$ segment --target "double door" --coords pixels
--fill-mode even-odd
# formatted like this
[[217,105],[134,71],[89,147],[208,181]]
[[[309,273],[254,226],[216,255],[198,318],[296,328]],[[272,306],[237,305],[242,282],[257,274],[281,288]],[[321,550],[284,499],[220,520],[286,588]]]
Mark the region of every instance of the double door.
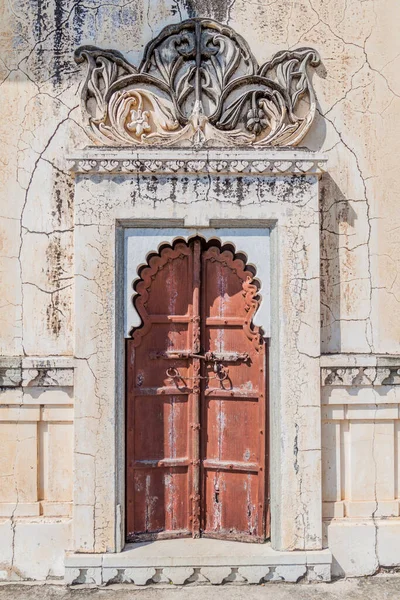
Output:
[[259,329],[251,323],[260,301],[253,274],[241,255],[235,255],[232,248],[205,243],[197,238],[188,243],[181,242],[165,247],[151,257],[141,272],[136,288],[136,304],[142,323],[127,341],[127,450],[126,463],[127,541],[190,536],[195,537],[213,537],[246,541],[263,541],[268,535],[267,484],[266,345]]

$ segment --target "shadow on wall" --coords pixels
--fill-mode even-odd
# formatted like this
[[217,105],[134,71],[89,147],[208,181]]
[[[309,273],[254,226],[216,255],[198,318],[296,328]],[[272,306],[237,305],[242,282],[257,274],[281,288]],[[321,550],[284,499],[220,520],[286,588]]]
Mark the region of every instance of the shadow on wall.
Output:
[[230,19],[230,15],[232,4],[231,0],[179,0],[176,4],[180,19],[200,17],[212,18],[222,23],[228,23]]
[[320,196],[321,226],[321,234],[320,238],[321,250],[321,349],[321,353],[341,353],[341,291],[340,268],[342,229],[341,224],[346,223],[353,228],[357,215],[336,183],[329,174],[324,174],[321,179]]
[[[341,282],[341,267],[346,261],[345,251],[347,224],[351,229],[356,222],[357,214],[331,175],[327,173],[322,176],[320,183],[320,219],[321,223],[320,244],[321,265],[320,269],[321,281],[321,353],[340,353],[342,349],[341,328],[341,304],[344,291]],[[305,139],[304,144],[308,150],[315,152],[323,150],[327,131],[326,122],[320,105],[317,99],[317,108],[313,124]],[[316,95],[318,96],[318,79],[326,79],[327,73],[325,66],[321,63],[312,74],[313,80],[316,84]]]
[[318,98],[318,80],[325,80],[327,76],[327,71],[321,59],[320,64],[312,71],[310,71],[312,86],[316,91],[316,113],[311,127],[302,144],[304,146],[309,150],[315,152],[319,151],[322,149],[325,142],[326,134],[326,123]]

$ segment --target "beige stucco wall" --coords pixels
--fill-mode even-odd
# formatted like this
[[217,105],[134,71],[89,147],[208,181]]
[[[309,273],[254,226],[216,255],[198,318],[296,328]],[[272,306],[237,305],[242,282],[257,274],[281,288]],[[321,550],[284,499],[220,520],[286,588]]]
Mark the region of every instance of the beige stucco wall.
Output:
[[[124,0],[107,2],[21,1],[0,4],[0,99],[2,112],[0,123],[0,323],[0,356],[15,357],[73,356],[73,182],[66,165],[67,153],[90,143],[82,128],[78,90],[84,74],[73,61],[73,50],[82,43],[120,50],[133,64],[139,64],[145,44],[166,25],[191,16],[209,16],[230,25],[247,40],[260,64],[281,49],[311,46],[319,51],[323,63],[317,68],[313,81],[319,102],[316,122],[302,145],[328,154],[328,174],[321,179],[322,254],[322,353],[400,354],[400,279],[398,273],[400,254],[400,217],[396,168],[400,122],[398,116],[400,97],[398,22],[400,18],[400,5],[397,0],[334,0],[328,3],[323,0],[256,2],[242,1],[128,2]],[[31,518],[46,501],[62,504],[61,515],[44,517],[53,525],[60,524],[60,550],[68,545],[68,486],[53,485],[54,495],[46,498],[35,474],[48,472],[48,462],[41,463],[40,441],[43,430],[51,432],[51,422],[65,437],[65,453],[73,452],[68,432],[71,424],[72,387],[63,380],[44,385],[22,376],[20,387],[2,392],[0,435],[15,440],[22,421],[21,439],[31,439],[18,449],[11,440],[8,460],[0,463],[4,475],[17,482],[3,497],[13,517],[22,496],[25,503],[35,505],[22,520]],[[399,434],[398,415],[387,411],[381,430],[375,429],[374,397],[363,397],[364,412],[353,419],[368,421],[365,428],[372,461],[379,441],[389,439],[394,449]],[[395,501],[399,495],[394,490],[398,467],[396,450],[390,463],[380,446],[381,465],[392,484],[379,500]],[[8,548],[0,562],[27,576],[47,576],[43,571],[30,570],[17,555],[10,557]],[[18,479],[20,455],[37,452],[40,460],[27,482],[25,473]],[[368,485],[364,501],[375,503],[376,487],[374,481]],[[330,502],[349,499],[333,497],[329,488],[325,499]],[[327,450],[326,470],[337,449]],[[377,541],[372,527],[370,546],[372,555]],[[63,573],[60,560],[50,574]],[[29,369],[17,360],[10,368]],[[65,477],[70,477],[71,466],[66,458]],[[17,536],[11,523],[12,549]],[[6,414],[8,405],[23,406]],[[373,556],[370,571],[375,569],[378,560]],[[358,518],[374,515],[374,503],[371,510]],[[59,405],[64,413],[50,413]],[[398,408],[397,401],[391,398],[388,402]],[[330,394],[325,392],[324,398],[328,406]],[[348,406],[343,396],[338,404]],[[342,422],[351,420],[348,412]]]
[[[118,49],[137,65],[145,44],[166,25],[190,16],[209,16],[228,23],[247,39],[260,64],[278,50],[304,46],[316,47],[323,60],[314,77],[320,112],[304,145],[313,150],[322,149],[329,156],[329,175],[325,179],[322,201],[323,221],[323,352],[399,352],[400,322],[396,317],[400,282],[397,278],[398,224],[396,173],[397,158],[399,86],[398,67],[399,46],[397,29],[400,7],[396,0],[369,1],[351,0],[293,2],[281,0],[268,4],[223,1],[205,4],[193,1],[181,2],[86,2],[18,2],[2,4],[0,21],[2,45],[0,73],[2,81],[1,217],[3,286],[1,353],[6,354],[71,354],[72,183],[65,164],[66,150],[89,143],[82,130],[77,88],[83,76],[73,61],[73,50],[83,43]],[[36,305],[35,318],[24,308]]]

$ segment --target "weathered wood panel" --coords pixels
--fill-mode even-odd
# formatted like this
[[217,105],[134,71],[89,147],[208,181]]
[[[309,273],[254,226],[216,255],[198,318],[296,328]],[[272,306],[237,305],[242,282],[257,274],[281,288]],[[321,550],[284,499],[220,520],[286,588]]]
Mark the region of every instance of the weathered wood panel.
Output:
[[258,328],[252,327],[252,319],[258,306],[257,290],[252,273],[232,251],[212,245],[207,248],[198,238],[189,244],[181,243],[162,249],[159,255],[153,255],[141,273],[141,279],[137,285],[137,307],[143,325],[135,330],[127,345],[127,540],[188,535],[196,537],[200,535],[261,542],[266,537],[266,384],[265,343]]

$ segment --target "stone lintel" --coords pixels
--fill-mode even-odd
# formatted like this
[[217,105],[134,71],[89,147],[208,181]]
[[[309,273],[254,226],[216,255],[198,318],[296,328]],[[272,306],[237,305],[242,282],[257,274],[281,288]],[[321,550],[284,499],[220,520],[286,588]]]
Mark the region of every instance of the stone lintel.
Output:
[[166,150],[154,149],[144,149],[140,150],[90,147],[83,150],[77,151],[68,158],[72,172],[79,174],[136,174],[165,174],[172,175],[177,174],[196,175],[205,174],[247,176],[271,176],[313,175],[320,176],[325,172],[327,159],[325,155],[316,153],[306,150],[276,150],[272,151],[258,150],[215,149],[211,150],[178,149],[172,148]]

